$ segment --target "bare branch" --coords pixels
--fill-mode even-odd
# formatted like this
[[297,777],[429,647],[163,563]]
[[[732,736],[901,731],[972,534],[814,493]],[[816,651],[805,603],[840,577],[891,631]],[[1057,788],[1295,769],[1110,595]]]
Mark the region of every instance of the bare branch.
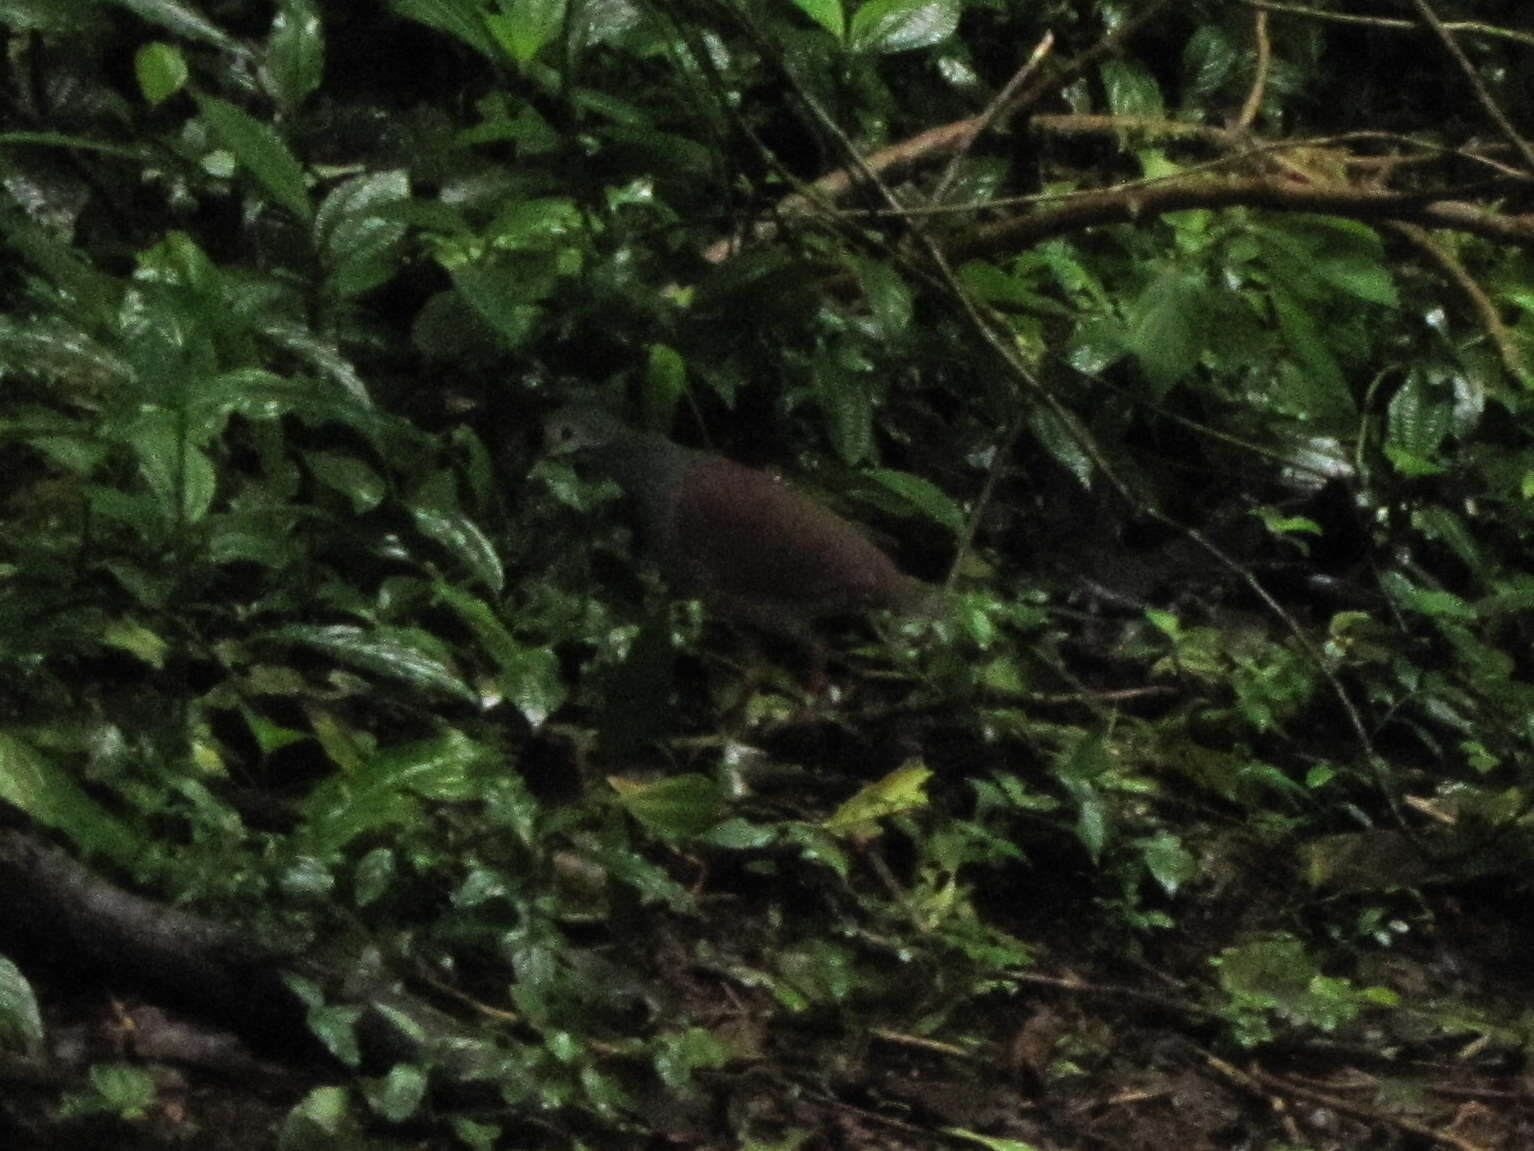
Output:
[[1438,37],[1445,49],[1461,69],[1486,113],[1502,134],[1519,152],[1529,170],[1534,173],[1534,147],[1520,135],[1487,89],[1479,74],[1452,34],[1441,21],[1426,0],[1411,0],[1424,22]]

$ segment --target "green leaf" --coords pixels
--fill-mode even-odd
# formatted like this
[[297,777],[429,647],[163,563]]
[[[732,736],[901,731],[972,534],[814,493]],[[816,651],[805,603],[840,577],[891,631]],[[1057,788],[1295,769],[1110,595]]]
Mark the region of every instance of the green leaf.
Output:
[[845,17],[843,7],[843,0],[790,0],[793,4],[833,36],[840,42],[845,38]]
[[135,74],[142,95],[152,105],[158,105],[180,90],[188,80],[188,69],[184,57],[176,46],[161,42],[154,42],[141,47],[134,56]]
[[947,1134],[973,1143],[990,1151],[1039,1151],[1038,1145],[1010,1138],[983,1135],[963,1128],[948,1127],[941,1129]]
[[1204,340],[1199,318],[1204,312],[1207,286],[1200,274],[1172,265],[1165,268],[1134,304],[1135,317],[1128,336],[1127,345],[1140,361],[1157,399],[1163,398],[1172,387],[1186,378],[1197,364],[1204,349]]
[[829,359],[822,359],[813,366],[815,394],[821,408],[827,418],[827,429],[841,461],[853,466],[868,457],[873,448],[873,410],[871,382],[866,373],[852,370]]
[[52,35],[67,34],[77,38],[95,37],[108,25],[97,0],[3,0],[0,4],[0,23],[19,33],[40,32]]
[[453,609],[474,633],[480,645],[497,665],[496,686],[500,694],[519,710],[533,728],[538,728],[562,705],[567,695],[557,658],[551,649],[523,644],[515,639],[502,621],[485,602],[445,583],[437,583],[435,590],[436,598]]
[[387,1122],[400,1123],[411,1117],[418,1109],[426,1095],[427,1077],[424,1069],[414,1064],[400,1063],[394,1066],[382,1080],[364,1081],[364,1092],[372,1109]]
[[345,496],[350,502],[355,513],[361,515],[380,505],[387,492],[387,484],[384,478],[368,464],[354,456],[324,452],[310,452],[305,454],[304,459],[310,471],[319,482]]
[[[355,1129],[357,1125],[350,1112],[348,1090],[341,1087],[320,1087],[312,1090],[285,1117],[279,1131],[276,1151],[336,1151],[355,1147]],[[309,1020],[311,1028],[315,1026],[313,1014]]]
[[267,88],[284,112],[292,113],[318,88],[323,78],[325,47],[323,29],[316,0],[281,0],[268,39],[266,58],[262,72]]
[[487,30],[482,9],[474,0],[390,0],[390,8],[399,14],[455,36],[492,61],[498,62],[500,58],[496,43]]
[[477,704],[478,697],[457,673],[439,642],[427,640],[422,633],[409,629],[388,627],[365,628],[351,625],[306,625],[294,624],[264,633],[259,638],[272,642],[297,644],[323,653],[340,662],[396,681],[409,687]]
[[0,954],[0,1049],[30,1053],[38,1052],[44,1043],[45,1033],[36,997],[30,984],[22,972],[7,956]]
[[341,299],[357,296],[390,279],[402,260],[402,242],[407,232],[407,224],[390,209],[409,202],[410,188],[407,173],[398,169],[365,174],[344,182],[329,193],[314,216],[314,239],[328,268],[332,287]]
[[670,839],[685,839],[705,833],[718,822],[724,801],[718,786],[710,777],[699,774],[684,774],[648,783],[637,783],[618,777],[609,777],[608,782],[613,788],[619,805],[638,821],[657,834]]
[[1234,73],[1242,58],[1226,30],[1215,24],[1201,24],[1184,44],[1181,63],[1183,77],[1182,96],[1185,107],[1195,107],[1203,105],[1222,88]]
[[1101,75],[1113,115],[1131,117],[1160,117],[1164,110],[1164,104],[1157,80],[1142,66],[1128,59],[1111,59],[1102,65]]
[[565,19],[566,0],[503,0],[500,13],[488,13],[483,16],[485,26],[507,56],[521,69],[532,62],[539,52],[559,35]]
[[642,396],[642,404],[645,426],[657,430],[669,430],[677,404],[686,391],[686,366],[684,358],[677,350],[663,343],[654,343],[648,347],[646,376]]
[[501,591],[505,582],[504,567],[493,543],[475,521],[454,506],[450,486],[453,481],[452,474],[444,471],[433,477],[407,505],[417,529],[425,536],[440,545],[465,566],[468,572],[492,591]]
[[898,341],[909,332],[914,310],[914,299],[911,290],[899,273],[886,261],[866,259],[855,261],[854,266],[861,282],[863,297],[869,308],[873,324],[873,334],[881,340]]
[[24,812],[41,823],[64,833],[85,853],[101,853],[119,865],[128,866],[138,858],[142,844],[132,831],[107,812],[76,786],[68,774],[57,767],[30,744],[7,732],[0,731],[0,799]]
[[433,738],[400,745],[365,755],[362,761],[325,779],[299,806],[305,821],[301,833],[303,849],[323,859],[366,832],[413,821],[418,815],[417,796],[438,802],[460,802],[473,795],[479,776],[499,763],[495,752],[454,730]]
[[1449,433],[1453,418],[1450,398],[1445,392],[1430,385],[1423,372],[1414,369],[1387,405],[1386,450],[1400,452],[1404,458],[1431,461]]
[[124,1120],[137,1120],[145,1117],[157,1096],[155,1082],[148,1070],[126,1064],[94,1064],[89,1071],[90,1094],[78,1093],[66,1100],[64,1111],[77,1114],[106,1113]]
[[1355,410],[1342,369],[1327,339],[1325,326],[1299,296],[1276,285],[1270,293],[1281,333],[1298,364],[1284,366],[1298,369],[1280,374],[1280,408],[1306,419],[1330,422],[1351,422],[1355,417]]
[[256,119],[237,106],[213,96],[195,94],[203,117],[218,138],[244,167],[263,184],[277,202],[302,219],[308,220],[312,213],[302,166],[273,127]]
[[187,441],[176,413],[160,408],[149,408],[127,431],[127,441],[138,457],[140,470],[148,486],[158,500],[166,523],[196,524],[207,513],[216,495],[217,474],[212,461],[202,450]]
[[110,622],[102,633],[103,644],[128,652],[156,670],[162,670],[169,644],[160,635],[134,620],[124,617]]
[[512,262],[478,262],[451,268],[453,282],[461,296],[514,348],[527,341],[544,312],[535,302],[549,296],[556,282],[553,267],[545,260],[540,267],[532,263],[514,267]]
[[960,0],[869,0],[854,13],[846,43],[853,52],[890,54],[933,46],[950,38],[957,29],[960,12]]
[[1180,886],[1198,874],[1197,860],[1187,849],[1179,838],[1168,831],[1163,830],[1143,845],[1144,857],[1147,870],[1168,895],[1175,895]]
[[872,469],[866,475],[906,501],[927,517],[958,534],[963,531],[965,520],[963,510],[941,488],[922,477],[892,469]]
[[686,1089],[693,1080],[693,1072],[699,1069],[712,1070],[719,1069],[728,1063],[733,1052],[709,1030],[698,1027],[690,1027],[680,1031],[664,1032],[653,1039],[657,1050],[654,1063],[662,1082],[675,1091]]
[[233,55],[244,57],[249,54],[240,42],[212,23],[192,5],[174,0],[105,0],[105,2],[127,10],[146,21],[160,26],[180,36],[205,42]]
[[867,785],[841,804],[835,812],[822,823],[823,828],[834,834],[870,834],[880,820],[902,812],[925,808],[929,801],[924,789],[933,772],[918,760],[910,760],[880,779]]
[[365,907],[375,902],[387,892],[396,875],[396,862],[394,852],[386,847],[377,847],[367,853],[357,865],[355,872],[354,901],[357,907]]
[[[350,1067],[358,1067],[362,1060],[360,1044],[357,1035],[357,1024],[364,1013],[364,1008],[353,1005],[320,1005],[309,1008],[306,1020],[310,1030],[339,1061]],[[328,1099],[321,1107],[327,1112],[331,1109]],[[311,1092],[309,1099],[315,1099],[317,1092]]]

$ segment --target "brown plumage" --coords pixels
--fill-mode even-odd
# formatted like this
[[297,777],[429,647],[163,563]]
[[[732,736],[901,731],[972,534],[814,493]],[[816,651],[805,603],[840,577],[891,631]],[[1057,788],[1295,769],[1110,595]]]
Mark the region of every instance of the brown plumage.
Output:
[[569,407],[552,416],[545,427],[550,450],[568,452],[586,449],[596,465],[614,478],[637,505],[642,528],[675,590],[696,595],[716,611],[777,633],[803,637],[818,617],[877,607],[904,613],[922,608],[933,589],[904,573],[856,526],[771,474],[744,466],[717,455],[683,447],[658,434],[630,429],[601,408]]

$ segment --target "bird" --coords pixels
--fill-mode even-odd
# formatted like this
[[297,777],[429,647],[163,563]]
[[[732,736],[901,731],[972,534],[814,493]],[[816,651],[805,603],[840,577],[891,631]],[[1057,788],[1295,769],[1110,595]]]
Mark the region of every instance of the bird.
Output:
[[931,601],[935,588],[903,571],[857,526],[771,473],[746,466],[720,455],[683,446],[656,432],[632,428],[610,410],[588,404],[573,404],[556,411],[544,424],[546,451],[553,455],[585,457],[620,486],[637,509],[640,530],[673,591],[698,598],[714,613],[811,645],[814,624],[827,616],[883,608],[901,614],[921,613]]

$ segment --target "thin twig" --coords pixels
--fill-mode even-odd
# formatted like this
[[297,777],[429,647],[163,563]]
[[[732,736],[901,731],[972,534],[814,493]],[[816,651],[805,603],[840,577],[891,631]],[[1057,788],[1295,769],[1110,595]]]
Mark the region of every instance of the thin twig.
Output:
[[1453,35],[1446,27],[1426,0],[1411,0],[1425,24],[1437,35],[1446,50],[1461,69],[1486,113],[1506,139],[1518,150],[1529,170],[1534,173],[1534,146],[1521,136],[1487,89],[1479,74]]
[[1254,38],[1256,45],[1256,56],[1253,81],[1236,123],[1242,128],[1250,128],[1259,114],[1269,74],[1271,61],[1271,45],[1268,27],[1268,12],[1259,9],[1254,15]]
[[1413,246],[1435,264],[1444,275],[1460,289],[1496,348],[1506,370],[1516,378],[1534,382],[1521,350],[1504,323],[1495,305],[1456,254],[1418,225],[1402,222],[1389,222],[1386,226]]
[[[1329,1093],[1310,1088],[1254,1067],[1245,1075],[1260,1086],[1288,1096],[1294,1096],[1367,1121],[1396,1129],[1459,1151],[1489,1151],[1482,1145],[1406,1117],[1385,1114]],[[1237,1070],[1210,1054],[1210,1065],[1227,1073]]]
[[[856,160],[799,187],[776,206],[773,214],[780,217],[803,211],[814,201],[835,202],[849,194],[861,182],[868,182],[874,173],[892,180],[911,166],[941,157],[967,145],[983,119],[983,115],[944,125],[864,156],[852,149],[851,156]],[[1015,117],[1050,94],[1068,85],[1103,58],[1115,52],[1128,39],[1152,22],[1174,0],[1156,0],[1137,17],[1115,30],[1047,76],[1039,78],[1001,112],[1007,117]],[[704,258],[711,262],[722,262],[736,251],[736,239],[727,237],[705,249]],[[752,237],[760,241],[773,238],[779,229],[775,222],[763,219],[752,226]]]
[[[1184,535],[1244,584],[1284,626],[1310,662],[1323,677],[1345,715],[1362,752],[1403,833],[1410,834],[1383,760],[1378,756],[1362,716],[1347,689],[1295,617],[1279,602],[1254,575],[1197,529],[1146,503],[1120,475],[1072,411],[1022,363],[1011,340],[981,313],[956,276],[942,248],[923,230],[913,227],[912,234],[976,332],[1032,394],[1058,418],[1095,469],[1129,507]],[[855,166],[863,165],[850,139],[789,70],[784,71],[798,96],[829,135],[838,142]],[[899,207],[893,192],[864,167],[864,175],[892,207]],[[1135,205],[1127,202],[1120,205],[1135,219],[1140,215]],[[1534,223],[1530,223],[1530,240],[1534,243]]]
[[1022,86],[1036,71],[1053,48],[1054,37],[1052,32],[1046,32],[1022,67],[1015,73],[980,116],[969,122],[975,125],[956,147],[952,156],[930,197],[935,202],[940,202],[956,178],[962,161],[978,138],[993,127],[999,125],[1010,112],[1016,96]]
[[943,581],[943,588],[951,590],[964,561],[971,549],[980,523],[993,496],[1004,464],[1027,423],[1028,411],[1023,407],[1018,413],[1006,433],[997,444],[991,458],[984,483],[964,524],[958,540],[954,558]]
[[[1298,4],[1277,2],[1273,0],[1245,0],[1248,6],[1265,11],[1300,16],[1321,21],[1367,26],[1384,30],[1409,32],[1420,29],[1419,22],[1403,19],[1342,13]],[[1474,21],[1447,21],[1442,26],[1452,32],[1513,40],[1534,46],[1534,34]]]

